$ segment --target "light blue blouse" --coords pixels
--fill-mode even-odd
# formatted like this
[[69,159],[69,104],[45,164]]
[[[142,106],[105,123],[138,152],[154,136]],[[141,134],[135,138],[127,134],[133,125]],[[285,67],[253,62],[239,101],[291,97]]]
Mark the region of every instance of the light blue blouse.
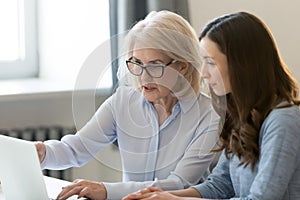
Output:
[[235,155],[230,161],[222,154],[216,167],[206,181],[202,184],[193,187],[197,189],[204,198],[217,199],[226,199],[257,200],[295,200],[300,199],[300,109],[296,106],[286,108],[276,109],[271,112],[262,125],[260,132],[260,137],[259,141],[260,149],[260,158],[258,163],[256,164],[254,172],[251,171],[250,166],[244,167],[238,167],[239,161]]
[[206,96],[202,94],[187,100],[181,100],[174,106],[171,116],[159,127],[156,111],[150,102],[146,101],[141,93],[133,89],[126,87],[120,87],[114,94],[103,103],[89,122],[75,135],[70,135],[63,137],[61,141],[49,141],[45,142],[47,154],[42,164],[42,168],[54,169],[61,169],[76,166],[82,166],[90,160],[100,151],[113,141],[118,140],[123,169],[123,181],[128,183],[104,183],[107,191],[108,199],[120,199],[127,194],[144,188],[152,184],[155,177],[159,178],[155,185],[165,190],[176,189],[182,189],[196,184],[205,179],[208,173],[208,168],[214,156],[210,151],[215,146],[218,139],[218,118],[211,105],[210,99]]

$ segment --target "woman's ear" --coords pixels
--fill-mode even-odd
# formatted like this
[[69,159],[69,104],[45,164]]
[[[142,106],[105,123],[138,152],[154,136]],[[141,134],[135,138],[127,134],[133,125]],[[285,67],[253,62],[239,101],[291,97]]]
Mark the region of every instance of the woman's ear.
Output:
[[179,72],[184,76],[187,72],[190,66],[190,64],[186,62],[181,62],[179,68]]

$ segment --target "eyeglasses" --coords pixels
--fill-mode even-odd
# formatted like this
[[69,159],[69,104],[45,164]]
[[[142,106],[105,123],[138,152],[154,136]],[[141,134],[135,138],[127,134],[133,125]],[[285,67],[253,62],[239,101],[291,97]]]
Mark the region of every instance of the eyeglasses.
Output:
[[165,64],[151,64],[144,66],[142,64],[135,62],[131,60],[133,58],[129,58],[126,62],[127,67],[130,72],[131,73],[136,76],[141,76],[144,70],[145,70],[150,77],[155,78],[160,78],[162,77],[164,73],[164,69],[168,66],[176,62],[176,60],[171,60],[169,63]]

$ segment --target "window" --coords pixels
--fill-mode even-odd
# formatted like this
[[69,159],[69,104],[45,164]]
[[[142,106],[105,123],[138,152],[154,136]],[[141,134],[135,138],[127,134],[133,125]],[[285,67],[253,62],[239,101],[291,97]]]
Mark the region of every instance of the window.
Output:
[[0,79],[20,78],[24,78],[37,76],[38,71],[37,60],[38,62],[37,53],[36,21],[36,4],[35,0],[11,0],[7,1],[0,1],[0,24],[1,28],[0,37]]
[[[87,1],[77,0],[49,0],[44,1],[32,0],[7,0],[0,2],[0,22],[1,28],[0,37],[0,79],[14,79],[33,78],[33,81],[42,81],[59,83],[57,87],[51,86],[55,90],[72,90],[84,64],[99,46],[105,46],[109,41],[110,36],[109,25],[109,0],[91,0]],[[112,72],[109,63],[102,66],[99,62],[105,73],[98,74],[100,78],[98,88],[110,89],[112,86]],[[98,57],[110,58],[110,50],[106,49],[104,54]],[[42,87],[37,84],[38,90]],[[3,32],[2,26],[5,27]]]
[[[46,1],[39,1],[38,6],[38,11],[39,61],[40,69],[39,74],[41,78],[54,79],[64,83],[63,87],[67,85],[74,86],[78,78],[82,75],[81,70],[85,67],[86,61],[89,61],[90,57],[98,47],[106,44],[109,40],[110,35],[109,26],[109,0],[62,0],[48,0]],[[112,86],[112,81],[111,66],[102,66],[101,63],[103,57],[107,58],[110,54],[110,50],[106,50],[104,55],[99,55],[94,64],[99,64],[99,67],[105,67],[106,73],[99,87],[103,88],[108,88]],[[91,76],[98,75],[93,70]],[[98,74],[100,79],[102,74]]]

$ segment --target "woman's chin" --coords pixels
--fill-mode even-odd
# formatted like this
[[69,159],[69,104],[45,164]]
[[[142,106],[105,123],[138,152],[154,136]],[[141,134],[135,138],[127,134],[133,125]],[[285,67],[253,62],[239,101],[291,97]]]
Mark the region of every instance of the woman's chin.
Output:
[[142,93],[145,99],[150,102],[154,102],[156,98],[154,97],[156,96],[152,90],[152,92],[148,91],[142,90]]
[[214,93],[218,96],[223,96],[227,94],[228,93],[230,93],[223,90],[219,90],[213,89]]

